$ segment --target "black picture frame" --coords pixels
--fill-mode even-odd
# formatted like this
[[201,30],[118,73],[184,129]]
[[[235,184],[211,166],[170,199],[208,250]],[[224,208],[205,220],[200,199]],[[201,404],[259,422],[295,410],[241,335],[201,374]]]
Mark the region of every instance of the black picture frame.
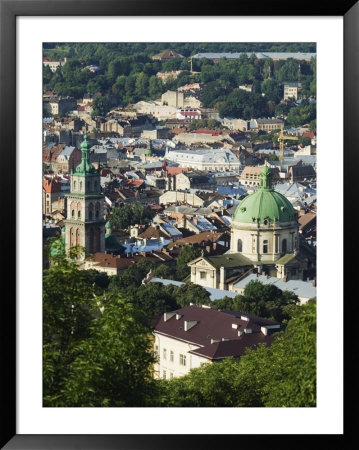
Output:
[[[1,448],[10,449],[133,449],[176,449],[206,447],[211,448],[223,448],[227,446],[248,445],[286,447],[296,441],[300,445],[315,444],[326,435],[285,435],[266,435],[186,435],[183,427],[173,435],[16,435],[16,282],[16,242],[11,238],[16,220],[16,22],[16,17],[21,16],[270,16],[343,16],[344,23],[344,180],[346,180],[344,206],[351,212],[356,201],[350,190],[350,180],[356,180],[354,172],[358,166],[358,152],[354,151],[359,135],[359,57],[359,6],[357,1],[344,1],[333,4],[303,0],[299,5],[286,1],[237,2],[235,6],[228,2],[217,4],[183,1],[174,6],[171,2],[160,0],[88,0],[84,1],[62,0],[0,0],[0,107],[1,181],[3,197],[3,235],[1,241],[1,255],[5,264],[2,269],[3,291],[2,301],[1,348],[1,369],[3,380],[1,386],[1,404],[4,418],[1,424]],[[355,413],[346,416],[345,435],[330,435],[330,443],[342,445],[345,436],[349,437],[354,427]],[[354,329],[354,303],[345,305],[346,330]],[[348,372],[355,373],[355,360],[347,348],[344,354]],[[345,235],[355,235],[353,218],[347,215]],[[348,286],[354,275],[352,265],[344,273],[344,286]],[[349,254],[349,247],[354,246],[352,241],[344,244],[344,256]]]

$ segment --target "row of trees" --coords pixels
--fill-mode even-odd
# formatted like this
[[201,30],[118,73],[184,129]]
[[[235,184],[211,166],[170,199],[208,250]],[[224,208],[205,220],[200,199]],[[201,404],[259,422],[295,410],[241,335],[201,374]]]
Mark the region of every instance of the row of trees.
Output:
[[[172,308],[177,308],[176,300],[181,298],[178,291],[170,291],[169,286],[161,288],[156,284],[141,287],[131,294],[131,286],[114,290],[110,283],[106,289],[106,280],[93,271],[82,271],[73,263],[60,256],[52,267],[44,271],[43,286],[43,406],[119,407],[125,406],[315,406],[315,303],[293,307],[285,332],[278,336],[270,348],[261,345],[257,351],[248,350],[246,355],[239,360],[229,359],[191,371],[189,375],[172,381],[156,380],[153,376],[154,356],[149,311],[155,311],[157,303],[162,301]],[[189,284],[183,299],[192,292]],[[203,295],[198,291],[196,297]]]

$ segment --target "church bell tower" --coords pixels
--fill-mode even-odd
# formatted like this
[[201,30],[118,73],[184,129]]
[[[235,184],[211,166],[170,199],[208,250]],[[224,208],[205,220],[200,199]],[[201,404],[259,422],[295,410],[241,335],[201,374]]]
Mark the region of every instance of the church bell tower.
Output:
[[67,218],[65,221],[65,241],[66,253],[71,248],[77,246],[85,247],[85,254],[82,258],[92,253],[105,251],[105,232],[104,207],[104,196],[101,192],[100,177],[100,172],[90,162],[89,154],[90,146],[85,133],[83,142],[81,144],[82,159],[75,171],[71,170],[71,186],[70,193],[66,195],[67,199]]

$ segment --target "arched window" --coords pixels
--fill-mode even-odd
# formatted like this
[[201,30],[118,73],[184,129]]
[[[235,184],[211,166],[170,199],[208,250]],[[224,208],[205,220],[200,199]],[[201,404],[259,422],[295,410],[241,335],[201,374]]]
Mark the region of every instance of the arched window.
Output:
[[263,240],[263,252],[264,254],[268,253],[268,240]]
[[77,184],[75,180],[73,183],[73,189],[76,190],[76,186]]
[[282,252],[285,253],[287,252],[287,241],[288,240],[284,239],[282,241]]
[[75,241],[74,230],[73,228],[70,228],[70,245],[71,247],[75,245]]
[[96,202],[95,209],[96,210],[95,213],[96,218],[99,218],[100,210],[100,203],[98,202]]
[[238,239],[237,244],[237,250],[238,252],[242,252],[242,240],[240,239]]
[[94,207],[93,203],[90,203],[88,207],[88,212],[89,210],[88,216],[89,214],[89,219],[92,220],[93,218],[93,211]]
[[78,219],[81,219],[81,210],[80,212],[79,210],[77,215]]
[[81,238],[80,231],[79,229],[76,229],[76,246],[80,246],[81,245],[80,238]]
[[75,211],[73,208],[71,211],[72,218],[76,217],[75,216]]
[[82,191],[83,182],[81,180],[80,183],[80,191]]

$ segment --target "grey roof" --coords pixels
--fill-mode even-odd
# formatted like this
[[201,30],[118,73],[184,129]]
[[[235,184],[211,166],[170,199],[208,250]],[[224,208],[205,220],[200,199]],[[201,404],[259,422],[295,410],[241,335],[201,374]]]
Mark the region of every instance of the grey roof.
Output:
[[160,239],[139,239],[135,242],[126,243],[122,244],[125,249],[125,254],[135,253],[155,251],[160,250],[165,247],[170,243],[169,239],[158,238]]
[[[215,226],[209,221],[205,218],[201,216],[196,216],[196,218],[187,219],[188,223],[189,222],[202,232],[205,231],[213,230],[217,230],[217,227]],[[196,219],[196,224],[195,222]]]
[[276,191],[287,197],[294,197],[299,198],[303,196],[303,192],[305,191],[305,186],[301,184],[296,182],[297,183],[283,183],[275,185],[275,191]]
[[316,287],[312,287],[312,281],[292,280],[285,282],[280,278],[272,277],[267,278],[267,276],[259,275],[252,273],[241,279],[241,280],[234,284],[234,287],[244,289],[250,281],[259,281],[264,284],[270,284],[274,285],[283,291],[287,290],[295,293],[299,297],[307,299],[311,298],[316,297]]
[[230,59],[238,59],[243,54],[249,57],[253,54],[259,59],[266,59],[270,58],[275,59],[285,59],[289,58],[298,59],[309,59],[313,57],[316,57],[316,53],[290,52],[228,52],[223,52],[219,53],[211,52],[207,52],[205,53],[198,53],[192,56],[193,58],[198,59],[202,58],[213,59],[227,58]]
[[161,223],[160,225],[163,230],[165,230],[171,236],[182,236],[182,233],[174,226],[168,223]]
[[60,152],[58,156],[63,156],[67,159],[69,159],[69,158],[76,147],[66,146],[66,148],[65,146],[61,152]]
[[[207,287],[203,287],[210,293],[210,299],[211,301],[221,299],[227,296],[231,298],[234,298],[238,293],[225,290],[216,289]],[[164,285],[168,285],[172,284],[176,286],[180,286],[186,283],[182,282],[171,280],[153,277],[150,281],[151,282],[156,282],[160,283]]]

